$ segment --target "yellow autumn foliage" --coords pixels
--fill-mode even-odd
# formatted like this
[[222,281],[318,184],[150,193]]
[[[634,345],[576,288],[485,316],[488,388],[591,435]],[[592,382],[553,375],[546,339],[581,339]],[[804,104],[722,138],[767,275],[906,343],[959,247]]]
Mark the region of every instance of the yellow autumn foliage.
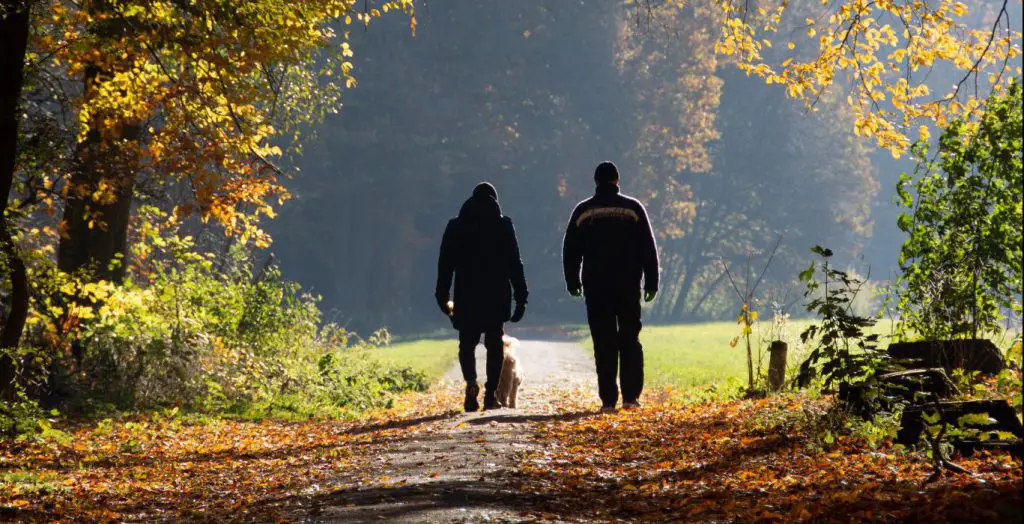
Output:
[[[413,0],[388,0],[369,4],[352,0],[315,0],[296,3],[284,0],[209,0],[187,3],[170,1],[90,0],[72,3],[52,2],[47,16],[39,16],[30,56],[57,78],[85,86],[76,103],[78,142],[100,143],[104,152],[116,151],[130,159],[125,165],[133,172],[151,173],[155,179],[191,187],[191,194],[177,209],[182,216],[197,214],[220,223],[229,234],[247,237],[264,246],[269,239],[258,226],[259,216],[272,216],[272,205],[288,197],[279,180],[285,173],[274,164],[284,154],[279,144],[296,138],[303,127],[340,107],[342,90],[355,85],[348,27],[354,19],[365,26],[392,9],[413,15]],[[102,204],[113,198],[114,190],[92,193],[92,200]],[[105,185],[118,188],[116,180]]]
[[[767,84],[785,84],[787,95],[813,108],[818,100],[833,90],[847,91],[857,134],[868,138],[897,157],[905,153],[913,141],[930,136],[929,127],[946,127],[951,120],[979,116],[989,92],[1002,90],[1021,70],[1012,66],[1021,54],[1021,33],[1010,20],[1009,0],[998,2],[994,9],[986,3],[943,0],[936,2],[908,2],[853,0],[821,3],[814,16],[799,20],[809,8],[795,9],[787,0],[753,4],[732,0],[714,0],[726,17],[715,51],[736,62],[738,67],[749,75],[761,77]],[[786,46],[791,54],[766,56],[774,34],[791,40],[800,26],[806,34],[806,46],[814,51],[800,54],[792,41]],[[928,87],[928,74],[937,69],[953,72],[958,81],[936,93]],[[971,7],[975,7],[981,16],[973,15]]]

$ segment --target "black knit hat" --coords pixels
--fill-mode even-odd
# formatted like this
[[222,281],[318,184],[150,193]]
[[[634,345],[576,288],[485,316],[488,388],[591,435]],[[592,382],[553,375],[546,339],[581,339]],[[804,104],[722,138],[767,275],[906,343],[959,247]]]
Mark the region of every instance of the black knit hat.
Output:
[[600,183],[610,183],[619,181],[619,174],[616,165],[610,161],[604,161],[599,164],[595,170],[594,177],[595,182]]
[[480,182],[474,189],[472,195],[475,197],[484,196],[488,196],[496,201],[497,201],[498,197],[495,187],[491,184],[487,182]]

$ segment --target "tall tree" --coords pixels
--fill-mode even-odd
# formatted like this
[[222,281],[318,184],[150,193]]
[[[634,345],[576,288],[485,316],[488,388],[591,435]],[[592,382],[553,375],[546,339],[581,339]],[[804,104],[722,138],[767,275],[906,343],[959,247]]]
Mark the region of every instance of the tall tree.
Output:
[[780,90],[759,89],[751,79],[735,72],[725,72],[722,102],[718,117],[721,138],[712,149],[712,168],[708,174],[694,174],[685,178],[695,194],[695,217],[677,238],[667,239],[662,246],[666,292],[656,314],[670,321],[706,319],[713,310],[708,303],[726,291],[722,261],[742,265],[749,252],[769,250],[780,234],[785,240],[771,267],[768,278],[785,283],[798,270],[804,245],[818,243],[850,246],[850,252],[871,233],[870,205],[879,188],[866,148],[849,129],[833,125],[836,120],[844,117],[842,104],[835,101],[822,101],[819,111],[809,114],[787,103]]
[[[617,56],[624,83],[635,98],[632,105],[636,122],[636,142],[628,157],[630,161],[627,169],[639,177],[639,196],[645,203],[654,222],[661,247],[663,270],[669,283],[680,273],[688,276],[682,287],[688,289],[698,268],[691,263],[681,267],[682,260],[674,250],[699,214],[693,183],[713,169],[713,143],[721,137],[717,121],[723,82],[719,72],[720,63],[714,48],[720,13],[712,4],[697,2],[679,10],[670,4],[634,7],[636,19],[621,24],[622,32]],[[664,309],[666,292],[662,294],[655,310]]]
[[265,245],[269,239],[258,224],[260,216],[273,216],[273,203],[288,197],[278,179],[285,173],[274,163],[286,141],[297,138],[305,126],[339,107],[342,90],[355,84],[348,41],[350,24],[367,24],[390,9],[412,11],[412,0],[397,0],[371,5],[353,0],[320,0],[297,5],[281,0],[242,1],[224,0],[198,3],[89,1],[76,4],[54,4],[39,41],[41,54],[51,58],[51,68],[82,81],[76,165],[69,179],[59,263],[66,272],[91,265],[96,277],[117,279],[124,269],[107,269],[116,256],[123,255],[134,188],[142,176],[151,184],[186,190],[176,210],[180,216],[199,214],[205,220],[213,218],[228,233]]
[[[94,112],[79,140],[73,158],[73,168],[67,184],[67,199],[57,260],[59,269],[69,273],[89,267],[93,279],[121,281],[125,273],[124,262],[115,260],[126,255],[128,225],[135,183],[140,165],[140,124],[138,120],[106,116],[100,112]],[[81,104],[90,108],[102,94],[105,82],[131,67],[127,63],[102,59],[102,55],[128,51],[121,39],[132,30],[127,19],[110,15],[117,10],[111,2],[95,1],[83,5],[88,21],[83,29],[102,53],[79,65],[82,71]],[[130,88],[115,87],[120,96],[128,97]]]
[[621,7],[613,4],[569,3],[556,0],[527,4],[491,0],[464,5],[432,4],[422,11],[416,39],[395,38],[393,33],[378,31],[356,37],[367,67],[343,115],[327,120],[318,143],[309,147],[303,167],[306,176],[295,180],[292,186],[301,204],[287,207],[276,225],[275,248],[285,268],[300,276],[358,327],[422,328],[435,319],[432,295],[436,252],[445,221],[455,214],[475,183],[488,179],[497,185],[503,210],[514,218],[532,290],[538,298],[530,308],[537,315],[549,315],[558,304],[540,297],[562,296],[557,246],[572,200],[592,191],[591,170],[603,158],[620,156],[631,135],[617,70],[613,59]]
[[[0,332],[0,351],[12,349],[18,346],[27,317],[29,304],[28,287],[28,278],[25,265],[13,238],[12,229],[7,217],[8,204],[15,177],[19,122],[19,107],[24,80],[24,67],[29,31],[29,4],[22,0],[5,0],[0,5],[0,72],[4,79],[0,84],[0,258],[0,268],[10,275],[11,291],[7,317]],[[6,351],[0,354],[0,394],[5,398],[9,395],[15,371],[12,356]]]
[[[710,304],[723,296],[725,280],[722,261],[743,262],[750,252],[769,248],[781,233],[787,238],[773,269],[779,275],[795,272],[797,258],[791,250],[810,238],[832,245],[870,235],[869,205],[878,188],[866,149],[855,142],[853,132],[831,121],[838,116],[851,117],[834,96],[819,101],[817,113],[786,106],[782,89],[763,89],[734,69],[733,59],[715,52],[726,15],[712,2],[688,2],[683,6],[639,3],[634,9],[636,23],[625,25],[619,58],[624,80],[636,96],[637,143],[630,156],[631,166],[643,179],[641,195],[659,226],[665,288],[654,308],[655,317],[670,321],[691,320],[714,314]],[[821,6],[796,5],[789,10],[813,12]]]
[[[11,274],[10,301],[1,338],[3,348],[16,344],[24,328],[32,285],[23,261],[47,263],[49,244],[20,256],[11,238],[18,235],[23,248],[44,239],[29,231],[46,230],[47,239],[61,239],[57,259],[62,269],[90,268],[92,278],[119,279],[125,268],[111,263],[124,254],[129,217],[137,196],[158,199],[182,217],[196,214],[229,235],[264,246],[270,240],[258,223],[289,195],[278,182],[284,172],[274,163],[288,145],[295,143],[309,124],[340,107],[341,92],[355,84],[348,41],[350,28],[368,25],[392,9],[412,13],[412,1],[360,2],[353,0],[320,0],[297,5],[281,0],[244,1],[230,0],[197,3],[90,0],[85,2],[33,4],[34,24],[28,25],[28,2],[4,2],[3,103],[3,225],[4,275]],[[33,88],[60,95],[73,151],[59,156],[72,158],[72,168],[64,170],[62,161],[40,171],[38,158],[17,167],[18,102],[24,78]],[[64,211],[65,219],[55,228],[18,228],[41,219],[42,213],[27,215],[42,201],[45,213]],[[57,102],[26,106],[26,114],[37,119]],[[18,204],[16,217],[7,209],[13,186]],[[9,361],[3,359],[4,374],[9,374]],[[22,65],[31,77],[22,77]]]

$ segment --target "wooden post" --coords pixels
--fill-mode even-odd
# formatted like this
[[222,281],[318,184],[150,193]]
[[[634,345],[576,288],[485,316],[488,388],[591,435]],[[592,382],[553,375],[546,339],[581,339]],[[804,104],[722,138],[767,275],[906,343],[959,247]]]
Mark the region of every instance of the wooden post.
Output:
[[785,342],[779,341],[773,341],[770,346],[769,350],[770,354],[770,359],[768,373],[769,391],[777,391],[781,389],[785,382],[785,376],[788,346]]

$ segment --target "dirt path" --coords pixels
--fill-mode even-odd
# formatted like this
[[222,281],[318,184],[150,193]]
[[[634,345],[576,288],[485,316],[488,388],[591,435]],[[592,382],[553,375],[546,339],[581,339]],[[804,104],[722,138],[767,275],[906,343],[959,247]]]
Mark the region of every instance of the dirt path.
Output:
[[[563,387],[596,381],[593,360],[577,343],[566,341],[527,339],[521,339],[517,351],[525,382],[520,390],[520,396],[539,392],[550,386]],[[481,344],[476,351],[478,373],[482,383],[485,373],[485,350]],[[458,383],[462,382],[461,370],[456,362],[443,379]]]
[[[529,439],[531,422],[567,416],[558,414],[558,398],[585,396],[595,381],[592,358],[574,342],[522,339],[518,350],[524,381],[519,393],[519,409],[504,409],[470,414],[460,413],[450,418],[426,421],[413,427],[402,437],[389,444],[384,452],[373,458],[372,470],[377,477],[365,479],[359,487],[332,497],[332,503],[316,516],[317,521],[370,522],[501,522],[522,520],[519,514],[529,503],[529,498],[520,492],[510,480],[509,474],[516,454],[538,444]],[[445,378],[461,385],[461,375],[456,365]],[[484,370],[483,347],[477,350],[479,374]]]

